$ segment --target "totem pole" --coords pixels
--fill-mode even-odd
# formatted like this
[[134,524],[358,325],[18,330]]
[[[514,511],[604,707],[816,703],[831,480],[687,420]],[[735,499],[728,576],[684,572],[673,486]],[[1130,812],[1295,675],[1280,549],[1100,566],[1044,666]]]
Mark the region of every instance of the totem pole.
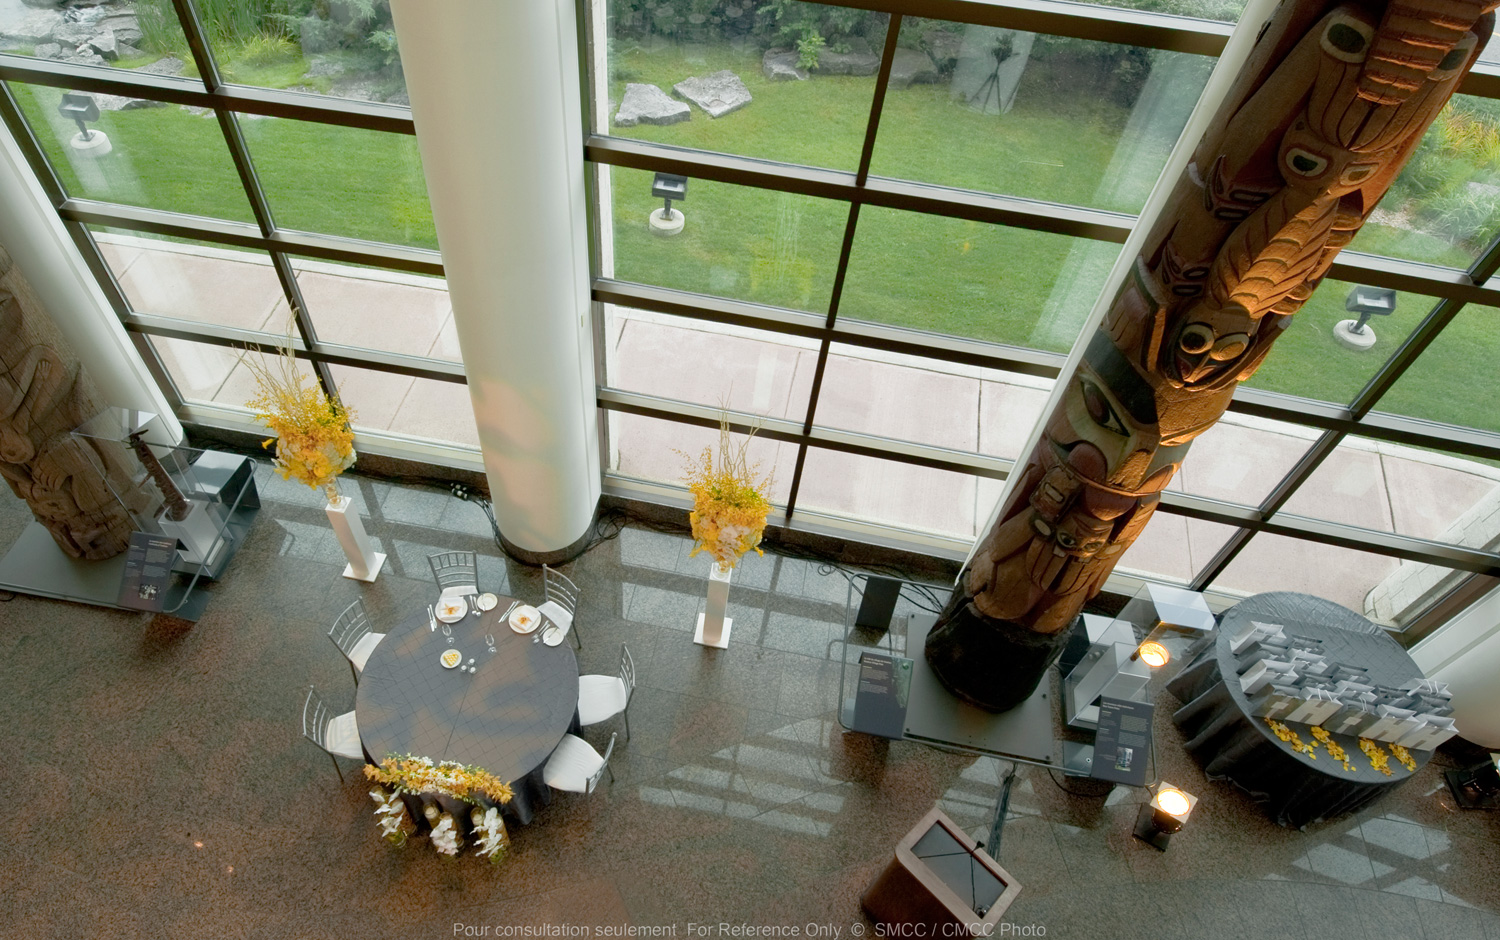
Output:
[[6,289],[0,289],[0,474],[48,530],[59,547],[71,557],[91,559],[108,558],[126,549],[134,523],[119,498],[130,499],[133,511],[150,512],[154,495],[134,483],[131,470],[120,455],[69,433],[103,406],[46,316],[33,316],[41,307],[6,253],[0,248],[0,276]]
[[989,533],[983,538],[925,645],[933,673],[957,696],[987,710],[1005,711],[1028,698],[1068,637],[1069,627],[1146,524],[1192,441],[1219,420],[1239,382],[1250,377],[1393,180],[1490,35],[1497,0],[1401,0],[1333,3],[1286,0],[1263,30],[1247,63],[1158,217],[1073,374],[1059,378],[1065,388]]

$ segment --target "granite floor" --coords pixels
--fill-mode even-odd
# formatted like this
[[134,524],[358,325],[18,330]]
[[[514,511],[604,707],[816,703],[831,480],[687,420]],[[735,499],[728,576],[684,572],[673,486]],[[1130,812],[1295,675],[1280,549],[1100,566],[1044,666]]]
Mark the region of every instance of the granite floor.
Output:
[[[581,669],[608,673],[623,641],[632,648],[641,681],[631,708],[632,737],[614,752],[615,781],[590,796],[561,795],[514,835],[514,855],[499,869],[473,858],[441,859],[419,838],[400,851],[381,843],[352,761],[342,786],[326,756],[300,737],[300,703],[313,682],[340,708],[354,702],[349,668],[323,634],[340,608],[361,595],[377,620],[393,621],[431,597],[426,555],[450,547],[479,550],[484,587],[539,598],[539,571],[508,561],[494,548],[481,510],[437,489],[347,478],[390,562],[371,586],[342,579],[340,553],[313,492],[261,474],[264,511],[197,625],[20,596],[0,605],[0,783],[14,810],[0,849],[0,936],[20,938],[234,938],[541,936],[568,924],[600,938],[621,925],[673,927],[679,939],[694,925],[742,924],[798,928],[798,936],[854,937],[877,932],[859,911],[859,894],[905,831],[935,804],[976,834],[987,830],[998,793],[999,762],[841,733],[836,712],[846,579],[812,562],[769,555],[746,560],[731,593],[734,632],[728,651],[708,651],[690,642],[707,566],[681,537],[630,526],[565,567],[583,588]],[[1456,811],[1440,781],[1441,758],[1374,810],[1302,833],[1278,828],[1237,791],[1205,780],[1160,708],[1156,730],[1159,775],[1202,797],[1191,821],[1163,855],[1129,836],[1140,791],[1120,789],[1103,798],[1067,795],[1043,770],[1022,769],[999,857],[1024,887],[999,934],[1088,938],[1500,938],[1500,814]],[[7,492],[0,499],[0,544],[9,545],[29,516]],[[585,729],[601,745],[614,725]]]

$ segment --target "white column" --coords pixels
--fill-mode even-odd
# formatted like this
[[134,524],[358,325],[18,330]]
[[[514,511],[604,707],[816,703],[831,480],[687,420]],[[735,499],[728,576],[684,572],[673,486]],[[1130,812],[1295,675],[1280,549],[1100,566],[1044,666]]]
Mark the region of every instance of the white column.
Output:
[[507,546],[540,561],[555,557],[586,537],[601,490],[589,297],[581,99],[576,14],[573,0],[444,0],[392,0],[394,21],[495,513]]
[[1473,743],[1490,748],[1500,748],[1500,588],[1496,588],[1470,607],[1415,645],[1411,651],[1412,658],[1428,677],[1447,683],[1453,695],[1454,718],[1460,735]]
[[80,365],[108,405],[153,412],[160,416],[148,437],[164,443],[180,443],[184,433],[168,403],[98,285],[12,137],[0,131],[0,241],[58,329],[67,340]]

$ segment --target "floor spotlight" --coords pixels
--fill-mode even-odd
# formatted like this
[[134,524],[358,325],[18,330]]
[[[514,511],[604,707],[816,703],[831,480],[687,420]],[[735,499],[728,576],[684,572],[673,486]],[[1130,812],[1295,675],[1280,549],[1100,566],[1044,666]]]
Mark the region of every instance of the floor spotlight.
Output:
[[1179,831],[1197,803],[1197,798],[1164,781],[1159,784],[1151,801],[1142,805],[1138,814],[1133,835],[1161,851],[1165,851],[1172,834]]

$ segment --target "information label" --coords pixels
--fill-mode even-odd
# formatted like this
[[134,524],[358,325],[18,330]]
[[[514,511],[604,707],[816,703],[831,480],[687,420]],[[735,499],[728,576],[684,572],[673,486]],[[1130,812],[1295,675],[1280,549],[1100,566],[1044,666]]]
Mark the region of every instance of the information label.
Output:
[[867,651],[861,653],[852,729],[861,732],[896,739],[904,737],[913,663],[909,658]]
[[1152,726],[1154,706],[1150,703],[1109,698],[1101,698],[1094,756],[1090,772],[1091,777],[1132,786],[1145,786],[1150,755]]
[[177,550],[177,539],[162,534],[136,531],[132,533],[126,555],[118,602],[122,607],[153,612],[162,610],[171,577],[171,569]]

